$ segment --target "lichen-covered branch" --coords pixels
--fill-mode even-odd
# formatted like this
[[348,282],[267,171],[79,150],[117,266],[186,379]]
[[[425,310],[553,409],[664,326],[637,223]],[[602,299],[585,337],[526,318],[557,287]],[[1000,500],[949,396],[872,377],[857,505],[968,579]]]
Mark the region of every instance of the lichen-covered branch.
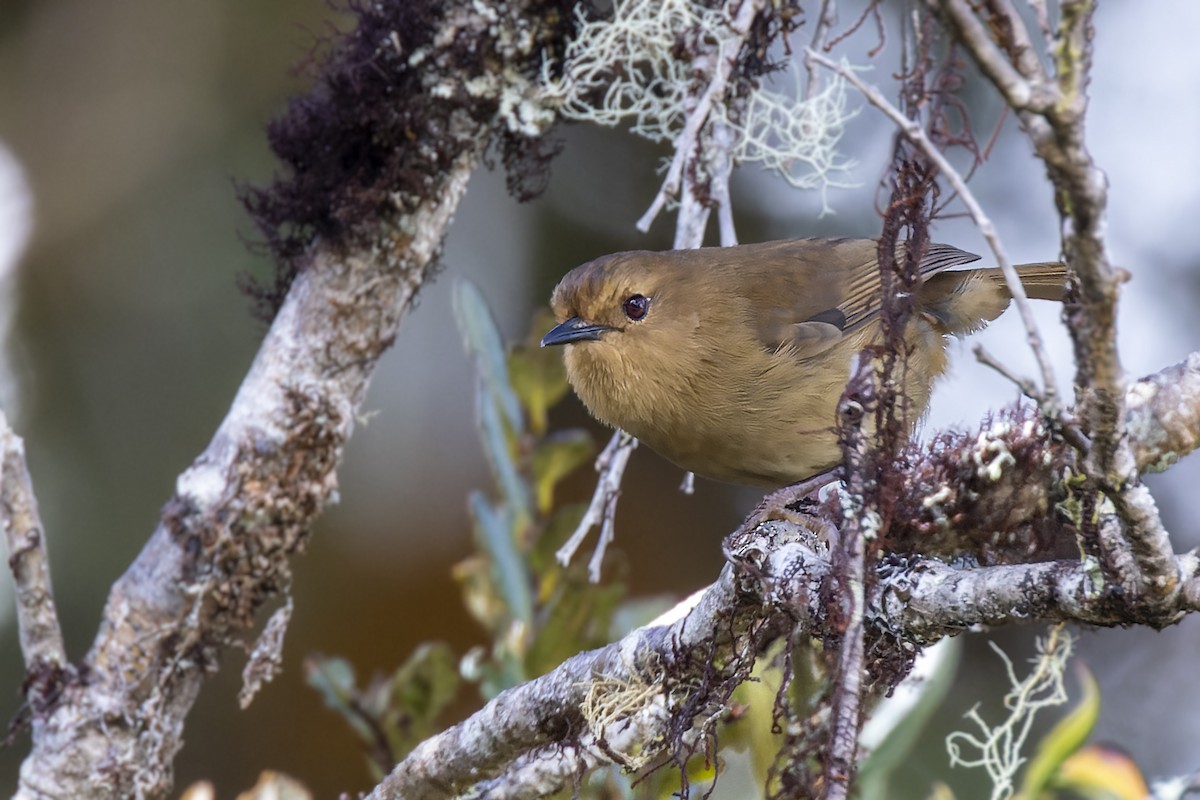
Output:
[[1061,5],[1054,50],[1045,55],[1054,65],[1049,74],[1033,51],[1033,38],[1011,3],[999,2],[979,6],[960,0],[926,0],[943,13],[955,35],[1017,113],[1054,187],[1063,223],[1063,251],[1077,281],[1076,299],[1068,303],[1066,316],[1075,351],[1077,416],[1091,443],[1079,467],[1096,492],[1085,515],[1096,522],[1085,525],[1083,544],[1095,551],[1109,580],[1126,592],[1172,608],[1174,594],[1181,589],[1167,535],[1153,499],[1140,482],[1137,460],[1125,428],[1125,375],[1118,355],[1115,322],[1122,273],[1109,262],[1104,236],[1108,181],[1088,151],[1085,132],[1087,92],[1093,55],[1093,0],[1065,0]]
[[[375,253],[317,251],[311,264],[298,275],[228,413],[207,449],[178,480],[176,491],[147,546],[111,591],[98,637],[86,659],[88,682],[71,686],[48,716],[22,769],[21,798],[161,796],[171,787],[171,762],[182,741],[184,718],[221,648],[231,637],[252,627],[257,608],[288,585],[288,558],[304,546],[309,525],[336,493],[336,467],[377,358],[384,351],[433,258],[474,165],[474,154],[464,156],[430,200],[413,215],[415,236],[396,235]],[[106,765],[104,781],[95,780],[100,758]]]
[[[273,323],[225,418],[207,448],[180,477],[153,536],[110,593],[100,630],[76,678],[62,683],[54,704],[36,711],[32,751],[22,766],[18,798],[161,797],[171,788],[173,759],[181,744],[185,717],[223,649],[253,628],[258,610],[290,585],[289,558],[304,548],[311,523],[337,495],[337,468],[377,361],[393,341],[401,321],[430,272],[472,172],[490,140],[523,134],[518,99],[541,63],[542,44],[560,34],[539,28],[539,2],[492,4],[470,2],[377,4],[358,7],[359,25],[335,45],[311,95],[299,98],[271,128],[271,144],[289,169],[272,188],[246,192],[246,201],[283,268],[275,285],[260,292],[274,312]],[[256,682],[271,675],[265,663],[250,676]],[[269,637],[281,638],[282,616]]]
[[5,415],[0,411],[0,524],[3,528],[9,570],[13,579],[19,637],[27,675],[27,696],[34,712],[44,710],[44,704],[58,682],[62,680],[67,662],[62,632],[58,618],[51,584],[45,536],[25,457],[23,441],[12,430]]

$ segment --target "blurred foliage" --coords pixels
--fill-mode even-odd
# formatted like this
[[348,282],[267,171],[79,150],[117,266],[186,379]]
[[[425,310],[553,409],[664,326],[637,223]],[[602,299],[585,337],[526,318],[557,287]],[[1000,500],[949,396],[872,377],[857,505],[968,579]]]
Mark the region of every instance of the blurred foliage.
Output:
[[482,295],[472,283],[461,281],[454,290],[454,312],[466,349],[477,367],[477,414],[480,438],[494,479],[494,496],[477,490],[468,496],[476,553],[454,567],[454,575],[461,587],[465,606],[486,633],[491,644],[475,648],[459,660],[444,642],[426,642],[391,675],[375,677],[365,688],[358,688],[353,668],[345,659],[314,656],[306,664],[308,682],[363,741],[374,777],[379,778],[423,740],[446,725],[446,711],[458,700],[465,680],[476,685],[484,700],[552,669],[569,656],[607,643],[614,634],[614,615],[626,589],[620,580],[602,586],[588,583],[585,563],[561,567],[553,555],[583,517],[583,504],[555,504],[555,489],[566,476],[595,457],[596,445],[585,430],[549,431],[548,413],[570,390],[559,352],[539,347],[540,334],[552,324],[545,311],[535,314],[528,339],[507,348]]
[[[888,718],[891,722],[890,729],[861,765],[857,779],[858,794],[864,800],[883,800],[890,795],[899,771],[912,756],[932,716],[950,693],[961,656],[963,641],[957,637],[943,640],[924,651],[924,658],[931,660],[933,665],[926,676],[913,675],[906,687],[915,683],[916,690],[907,692],[902,688],[883,700],[872,715],[873,719]],[[894,714],[888,707],[891,703],[900,706]]]

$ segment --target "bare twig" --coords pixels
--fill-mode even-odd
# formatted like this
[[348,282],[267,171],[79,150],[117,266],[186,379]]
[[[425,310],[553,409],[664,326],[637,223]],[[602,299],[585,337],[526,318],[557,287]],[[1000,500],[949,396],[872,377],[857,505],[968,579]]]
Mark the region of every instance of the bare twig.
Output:
[[1025,79],[1035,86],[1044,86],[1049,82],[1049,78],[1022,17],[1010,0],[991,0],[992,6],[997,12],[1004,25],[1000,35],[1011,62]]
[[[836,0],[821,0],[808,49],[813,52],[822,52],[826,45],[826,38],[831,28],[837,22],[837,5]],[[806,80],[805,97],[814,97],[818,93],[820,84],[819,71],[816,64],[806,55],[805,60]]]
[[867,486],[867,438],[863,425],[864,418],[877,406],[874,383],[875,361],[863,354],[860,358],[838,408],[846,478],[842,493],[844,520],[832,549],[832,585],[831,600],[837,610],[835,616],[840,635],[840,646],[837,651],[837,670],[832,682],[832,694],[827,751],[823,766],[827,800],[844,800],[849,794],[858,761],[858,743],[863,717],[863,681],[864,677],[867,540],[878,536],[879,515]]
[[689,168],[684,177],[677,211],[676,232],[673,244],[673,249],[691,249],[701,247],[712,208],[699,197],[698,188],[694,175],[697,170],[692,168],[703,159],[698,156],[694,159],[688,158]]
[[[965,0],[925,0],[932,8],[941,8],[952,21],[959,37],[976,58],[981,68],[1001,93],[1010,107],[1018,111],[1029,111],[1040,114],[1051,108],[1057,100],[1057,93],[1052,85],[1038,78],[1040,70],[1027,69],[1029,74],[1025,74],[1013,65],[1001,48],[996,44],[988,30],[975,14],[969,2]],[[1029,68],[1028,61],[1022,60],[1022,66]]]
[[600,569],[606,547],[613,539],[616,504],[619,497],[622,477],[630,456],[637,445],[637,440],[623,431],[617,430],[595,462],[598,479],[591,501],[575,531],[556,553],[556,557],[560,564],[567,565],[592,528],[598,524],[602,527],[600,537],[589,563],[589,576],[593,583],[600,580]]
[[[1104,240],[1107,181],[1087,150],[1085,135],[1086,91],[1092,60],[1092,0],[1069,0],[1060,4],[1060,19],[1054,49],[1054,82],[1042,77],[1041,67],[1033,65],[1030,39],[1018,14],[1007,2],[997,2],[981,12],[964,0],[926,0],[944,10],[984,74],[989,77],[1017,112],[1057,191],[1056,195],[1063,220],[1063,251],[1079,282],[1078,303],[1067,307],[1067,322],[1075,348],[1078,416],[1092,443],[1081,469],[1111,503],[1111,509],[1095,508],[1093,533],[1107,574],[1126,592],[1171,607],[1171,595],[1180,589],[1169,540],[1152,497],[1139,482],[1134,451],[1124,431],[1125,378],[1116,347],[1115,315],[1121,274],[1109,261]],[[1007,53],[993,41],[989,29],[1010,32],[1012,44]],[[1044,9],[1038,12],[1040,26],[1049,25]],[[980,13],[991,14],[988,27],[978,18]]]
[[840,75],[858,89],[868,101],[893,121],[907,139],[921,150],[934,164],[960,197],[972,219],[987,241],[995,259],[1002,272],[1026,331],[1026,338],[1040,368],[1043,385],[1042,391],[1049,412],[1056,412],[1057,390],[1052,364],[1047,353],[1026,294],[1014,266],[1008,258],[994,226],[960,174],[927,135],[919,123],[907,117],[876,88],[862,81],[852,70],[817,53],[808,51],[813,60]]
[[[734,134],[727,124],[719,123],[713,126],[708,138],[710,145],[708,154],[711,174],[709,191],[716,205],[718,221],[720,245],[724,247],[731,247],[739,244],[733,218],[732,203],[729,186],[733,167],[732,149],[734,144]],[[700,241],[696,246],[702,245]]]
[[27,673],[32,676],[43,670],[64,667],[67,663],[62,633],[57,614],[51,583],[45,537],[25,457],[23,440],[12,431],[4,412],[0,412],[0,522],[3,526],[9,566],[14,582],[19,639]]
[[700,145],[700,135],[715,104],[723,99],[740,49],[754,19],[765,4],[765,0],[743,0],[737,14],[729,25],[731,36],[718,44],[715,53],[711,54],[713,62],[712,75],[706,88],[694,108],[690,111],[684,126],[674,141],[674,154],[663,183],[647,211],[636,223],[637,228],[643,232],[647,231],[670,197],[679,193],[686,166]]
[[1019,375],[997,359],[981,345],[977,345],[972,349],[978,362],[989,367],[1016,385],[1025,396],[1036,401],[1041,401],[1041,394],[1035,384],[1029,379]]
[[1043,37],[1043,42],[1047,53],[1053,52],[1055,45],[1055,32],[1051,22],[1046,0],[1028,0],[1029,5],[1033,11]]

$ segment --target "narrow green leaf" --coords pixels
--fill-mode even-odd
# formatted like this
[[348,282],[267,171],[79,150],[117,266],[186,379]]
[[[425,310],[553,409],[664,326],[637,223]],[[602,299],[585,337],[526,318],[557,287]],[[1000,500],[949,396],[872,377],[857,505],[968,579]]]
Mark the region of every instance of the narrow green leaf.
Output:
[[502,423],[496,406],[486,391],[481,390],[478,399],[478,412],[481,440],[495,479],[508,506],[517,513],[522,523],[531,517],[529,491],[513,458],[513,449],[505,427]]
[[1019,796],[1025,800],[1037,800],[1049,786],[1065,761],[1074,753],[1080,749],[1092,732],[1099,716],[1101,700],[1099,688],[1093,674],[1080,662],[1077,671],[1083,694],[1079,703],[1067,716],[1060,720],[1040,742],[1025,772]]
[[513,512],[506,507],[494,508],[480,492],[472,492],[469,499],[470,508],[475,522],[475,529],[481,549],[487,554],[490,564],[492,577],[497,590],[513,618],[527,625],[531,624],[533,613],[533,598],[523,559],[517,548]]
[[552,509],[554,488],[566,476],[581,465],[590,461],[595,453],[595,445],[590,435],[582,429],[571,429],[552,434],[544,439],[538,446],[533,456],[532,467],[536,490],[538,513],[547,514]]
[[392,691],[395,704],[409,712],[414,720],[430,723],[455,699],[460,683],[456,658],[449,645],[443,642],[426,642],[420,646],[392,676]]
[[512,387],[528,413],[531,428],[535,435],[543,436],[548,426],[548,411],[564,397],[569,390],[569,386],[560,348],[541,348],[538,342],[542,333],[553,326],[553,318],[545,309],[534,315],[533,330],[535,334],[527,341],[516,346],[509,355],[508,368]]
[[503,339],[483,295],[475,285],[466,279],[460,279],[454,284],[453,307],[455,317],[467,351],[475,360],[485,388],[513,431],[518,434],[523,433],[523,421],[520,404],[509,380]]
[[618,583],[597,585],[587,582],[585,574],[581,571],[577,579],[561,584],[546,606],[548,613],[540,624],[525,661],[527,674],[541,675],[556,667],[566,659],[584,650],[601,646],[609,641],[610,622],[617,603],[625,592],[625,587]]
[[402,666],[395,671],[388,682],[387,707],[384,716],[384,728],[394,758],[401,759],[418,744],[439,729],[438,717],[456,697],[461,681],[458,672],[457,661],[450,647],[442,642],[429,642],[421,645]]
[[[537,539],[526,555],[532,573],[540,579],[557,576],[562,572],[557,560],[556,552],[578,526],[589,504],[581,502],[563,506],[557,509],[546,523]],[[578,559],[579,563],[584,563],[584,559]],[[538,597],[543,597],[545,593],[541,592]]]
[[357,694],[355,673],[352,665],[345,658],[314,655],[305,659],[304,665],[305,677],[307,684],[318,692],[326,706],[341,716],[364,741],[371,742],[374,734],[373,730],[354,709],[354,704]]
[[886,800],[891,794],[893,773],[906,759],[915,746],[928,721],[950,690],[960,657],[962,645],[959,639],[945,639],[924,651],[913,675],[901,684],[894,693],[879,704],[864,730],[864,738],[874,730],[882,737],[859,771],[859,796],[865,800]]

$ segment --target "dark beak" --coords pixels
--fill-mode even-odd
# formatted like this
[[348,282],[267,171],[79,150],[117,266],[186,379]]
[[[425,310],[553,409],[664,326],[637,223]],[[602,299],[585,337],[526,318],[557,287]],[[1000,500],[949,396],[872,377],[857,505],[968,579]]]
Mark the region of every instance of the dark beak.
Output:
[[598,340],[603,333],[614,329],[608,326],[589,323],[577,317],[573,317],[553,327],[540,341],[541,347],[566,344],[574,342]]

